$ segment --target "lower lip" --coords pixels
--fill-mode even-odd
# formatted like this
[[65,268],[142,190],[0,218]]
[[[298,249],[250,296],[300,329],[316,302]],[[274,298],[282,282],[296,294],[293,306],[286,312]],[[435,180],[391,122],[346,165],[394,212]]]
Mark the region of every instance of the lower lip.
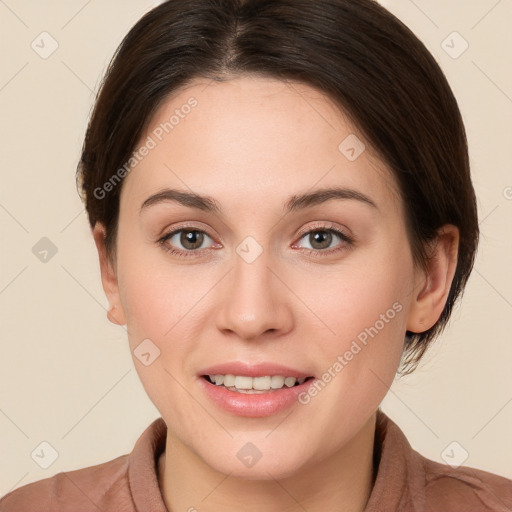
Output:
[[291,406],[298,401],[298,396],[307,390],[315,379],[310,379],[299,385],[288,388],[285,387],[274,391],[263,393],[255,393],[251,394],[232,391],[224,387],[213,384],[203,377],[199,377],[200,384],[209,398],[219,407],[228,412],[239,416],[252,417],[262,417],[269,416],[284,410]]

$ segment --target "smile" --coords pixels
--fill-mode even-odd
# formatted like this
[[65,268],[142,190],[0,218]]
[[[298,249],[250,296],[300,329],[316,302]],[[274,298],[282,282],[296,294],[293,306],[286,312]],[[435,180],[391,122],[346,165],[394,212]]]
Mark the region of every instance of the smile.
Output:
[[250,394],[270,392],[282,389],[284,387],[289,388],[303,384],[307,380],[314,377],[303,377],[281,376],[279,375],[254,377],[228,374],[217,374],[215,375],[204,375],[203,377],[211,383],[217,386],[221,386],[231,391]]

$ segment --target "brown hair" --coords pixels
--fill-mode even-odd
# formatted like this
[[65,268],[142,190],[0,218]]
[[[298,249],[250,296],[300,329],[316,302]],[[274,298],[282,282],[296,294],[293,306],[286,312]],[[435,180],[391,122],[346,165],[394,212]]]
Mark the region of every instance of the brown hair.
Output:
[[430,343],[446,325],[456,299],[461,295],[472,268],[479,236],[475,195],[471,181],[465,128],[456,101],[443,73],[429,52],[414,34],[394,16],[373,0],[169,0],[144,15],[128,33],[117,50],[104,77],[88,127],[77,172],[77,179],[92,227],[98,222],[106,226],[106,245],[111,258],[114,254],[122,182],[101,194],[97,194],[129,159],[148,122],[166,97],[197,78],[224,80],[238,75],[251,74],[301,82],[314,87],[332,98],[355,123],[395,176],[404,202],[411,246],[416,263],[425,267],[428,260],[427,242],[436,238],[438,228],[449,223],[459,227],[460,237],[457,268],[443,312],[435,325],[423,333],[407,333],[401,373],[412,371]]

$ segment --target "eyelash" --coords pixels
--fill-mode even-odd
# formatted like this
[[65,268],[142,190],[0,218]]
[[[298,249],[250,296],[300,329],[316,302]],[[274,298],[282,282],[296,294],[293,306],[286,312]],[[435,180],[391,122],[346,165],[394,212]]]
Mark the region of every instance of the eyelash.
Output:
[[[315,256],[321,253],[331,255],[345,249],[349,246],[353,245],[354,240],[338,228],[331,224],[327,225],[316,226],[307,230],[299,235],[299,241],[306,235],[316,232],[328,232],[333,233],[339,237],[343,243],[333,249],[317,250],[313,249],[301,248],[309,253],[314,253]],[[175,256],[187,258],[188,257],[196,257],[198,252],[204,251],[206,249],[198,249],[185,251],[173,248],[166,242],[179,232],[186,231],[202,233],[212,238],[205,230],[197,229],[193,226],[183,226],[168,233],[158,240],[163,249]]]

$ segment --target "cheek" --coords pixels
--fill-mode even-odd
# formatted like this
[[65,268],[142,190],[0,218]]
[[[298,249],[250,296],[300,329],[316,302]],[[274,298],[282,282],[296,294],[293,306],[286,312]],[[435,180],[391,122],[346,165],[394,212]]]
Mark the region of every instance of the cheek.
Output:
[[142,337],[158,340],[164,338],[168,332],[171,336],[173,326],[186,314],[199,291],[190,279],[190,267],[171,265],[165,260],[163,250],[144,241],[124,236],[120,233],[119,239],[118,266],[118,275],[120,292],[127,321],[127,327],[130,337]]
[[[317,291],[309,296],[317,314],[322,320],[318,329],[311,329],[316,362],[321,363],[322,373],[317,376],[319,380],[299,399],[308,415],[314,418],[326,441],[325,448],[326,452],[340,448],[361,426],[380,405],[395,377],[402,353],[407,313],[407,284],[410,277],[401,265],[373,271],[371,266],[364,265],[359,272],[354,268],[336,278],[331,275]],[[307,280],[319,284],[318,280]]]
[[[209,295],[224,273],[207,266],[180,265],[168,261],[163,251],[141,245],[126,248],[123,258],[120,258],[119,273],[120,289],[126,317],[129,342],[135,365],[145,389],[152,400],[160,400],[172,403],[171,394],[179,392],[183,374],[188,377],[194,373],[194,355],[201,352],[201,340],[205,338],[204,332],[212,323],[211,307],[213,294]],[[146,367],[137,360],[138,348],[143,341],[150,339],[158,356],[151,365]],[[154,403],[159,409],[163,405]]]
[[[129,343],[136,370],[147,395],[159,411],[166,411],[167,416],[173,418],[173,429],[177,432],[189,425],[186,415],[188,409],[184,406],[189,403],[189,397],[181,387],[189,382],[182,376],[188,376],[189,357],[196,349],[200,336],[193,334],[202,323],[197,321],[198,315],[204,315],[199,300],[204,294],[204,280],[193,272],[190,266],[169,265],[157,250],[141,247],[125,247],[124,253],[119,252],[119,285],[126,317]],[[146,352],[150,353],[148,366],[138,355]]]
[[400,270],[399,266],[374,268],[362,264],[358,269],[354,267],[336,273],[312,275],[304,282],[305,287],[296,294],[307,297],[324,333],[325,345],[341,350],[348,349],[352,340],[358,340],[362,343],[376,336],[390,338],[405,329],[408,300],[408,287],[412,277],[412,272]]
[[[311,333],[318,359],[322,362],[323,373],[320,378],[326,385],[319,384],[319,393],[327,400],[340,405],[335,414],[342,416],[349,411],[365,411],[377,407],[394,379],[402,354],[410,297],[410,284],[413,278],[412,265],[407,257],[396,257],[394,263],[380,266],[367,262],[328,276],[318,274],[316,279],[308,278],[307,283],[315,282],[315,288],[309,288],[308,300],[314,307],[318,328]],[[306,293],[305,289],[297,293]]]

